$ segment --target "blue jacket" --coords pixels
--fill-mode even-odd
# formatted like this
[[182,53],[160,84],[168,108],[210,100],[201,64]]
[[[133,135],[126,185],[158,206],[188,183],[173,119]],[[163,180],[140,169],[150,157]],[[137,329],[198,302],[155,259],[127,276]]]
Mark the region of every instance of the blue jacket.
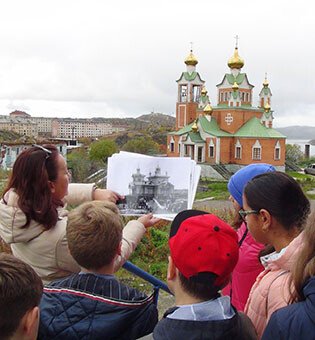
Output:
[[303,289],[303,293],[306,299],[305,301],[299,302],[280,309],[273,313],[270,320],[267,325],[263,334],[262,340],[297,340],[315,340],[315,276],[307,281]]
[[62,340],[89,339],[93,340],[102,339],[136,339],[153,331],[154,327],[158,320],[158,315],[156,307],[153,302],[154,300],[154,294],[147,297],[135,289],[125,286],[112,276],[103,277],[96,274],[75,274],[66,279],[57,281],[44,288],[44,292],[40,306],[40,322],[38,339],[64,339]]

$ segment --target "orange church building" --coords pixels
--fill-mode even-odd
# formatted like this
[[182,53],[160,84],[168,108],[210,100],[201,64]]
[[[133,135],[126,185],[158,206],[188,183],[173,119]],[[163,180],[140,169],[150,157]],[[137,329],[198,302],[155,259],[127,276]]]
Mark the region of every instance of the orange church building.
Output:
[[252,92],[254,87],[249,81],[246,73],[240,72],[245,63],[238,53],[238,48],[236,45],[234,54],[228,61],[230,72],[225,74],[221,82],[217,85],[218,91],[218,106],[211,107],[209,97],[205,88],[205,81],[201,79],[200,75],[196,70],[197,60],[194,56],[192,50],[185,61],[186,69],[177,81],[178,85],[178,99],[176,105],[176,130],[168,135],[167,146],[167,155],[173,157],[190,157],[200,164],[222,164],[227,166],[238,165],[236,168],[253,163],[270,163],[280,170],[284,170],[285,160],[285,136],[273,128],[273,111],[271,107],[271,92],[266,76],[259,94],[259,107],[252,106],[253,98]]

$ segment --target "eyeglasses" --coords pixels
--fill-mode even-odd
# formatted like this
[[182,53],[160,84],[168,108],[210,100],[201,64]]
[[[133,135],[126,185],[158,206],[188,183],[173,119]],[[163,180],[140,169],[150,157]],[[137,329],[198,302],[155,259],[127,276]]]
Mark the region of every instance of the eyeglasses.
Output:
[[260,211],[258,210],[250,210],[246,211],[244,210],[240,210],[239,213],[243,220],[245,221],[247,215],[252,214],[259,214]]
[[47,160],[52,153],[52,151],[44,147],[39,145],[34,144],[31,146],[39,149],[45,152],[46,154],[46,158]]

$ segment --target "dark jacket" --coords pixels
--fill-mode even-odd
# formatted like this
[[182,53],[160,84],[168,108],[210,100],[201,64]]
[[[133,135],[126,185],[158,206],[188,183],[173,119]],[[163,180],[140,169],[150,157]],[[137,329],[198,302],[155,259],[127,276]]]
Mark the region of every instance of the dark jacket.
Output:
[[273,313],[269,322],[262,336],[262,340],[283,340],[281,339],[290,340],[315,340],[315,276],[307,281],[303,289],[303,293],[306,299],[305,301],[299,302],[280,309]]
[[126,286],[119,282],[115,277],[111,276],[102,277],[101,275],[89,274],[75,274],[68,278],[55,282],[50,285],[45,287],[43,297],[40,306],[40,322],[38,339],[64,339],[62,340],[89,339],[93,340],[102,339],[136,339],[151,332],[158,320],[157,308],[154,304],[154,294],[147,297],[135,289]]
[[174,307],[165,312],[163,319],[156,325],[153,334],[153,340],[182,340],[186,339],[193,340],[225,340],[229,339],[238,340],[254,340],[258,339],[255,329],[248,317],[243,313],[239,313],[235,310],[236,314],[230,319],[214,321],[190,321],[166,318],[167,315],[173,313],[177,307]]

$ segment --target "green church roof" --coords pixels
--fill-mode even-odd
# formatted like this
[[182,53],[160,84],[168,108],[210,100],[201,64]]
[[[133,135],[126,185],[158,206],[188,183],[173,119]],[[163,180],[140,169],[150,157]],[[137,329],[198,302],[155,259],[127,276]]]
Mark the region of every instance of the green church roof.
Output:
[[215,118],[216,117],[211,117],[211,121],[209,122],[207,118],[203,116],[201,116],[200,118],[199,116],[199,121],[201,125],[201,126],[205,132],[210,134],[214,136],[223,137],[229,137],[233,136],[231,134],[220,129]]
[[236,137],[260,138],[286,138],[283,134],[274,129],[265,127],[260,121],[257,117],[252,117],[249,121],[240,128],[234,135]]
[[201,78],[198,72],[192,72],[191,74],[187,72],[183,72],[179,79],[178,78],[177,83],[183,76],[186,81],[191,81],[195,80],[195,79],[197,76],[198,75],[201,81],[204,82]]
[[194,131],[190,131],[189,133],[188,131],[188,134],[192,142],[199,143],[203,143],[205,142],[200,135],[200,132],[199,131],[195,132]]

